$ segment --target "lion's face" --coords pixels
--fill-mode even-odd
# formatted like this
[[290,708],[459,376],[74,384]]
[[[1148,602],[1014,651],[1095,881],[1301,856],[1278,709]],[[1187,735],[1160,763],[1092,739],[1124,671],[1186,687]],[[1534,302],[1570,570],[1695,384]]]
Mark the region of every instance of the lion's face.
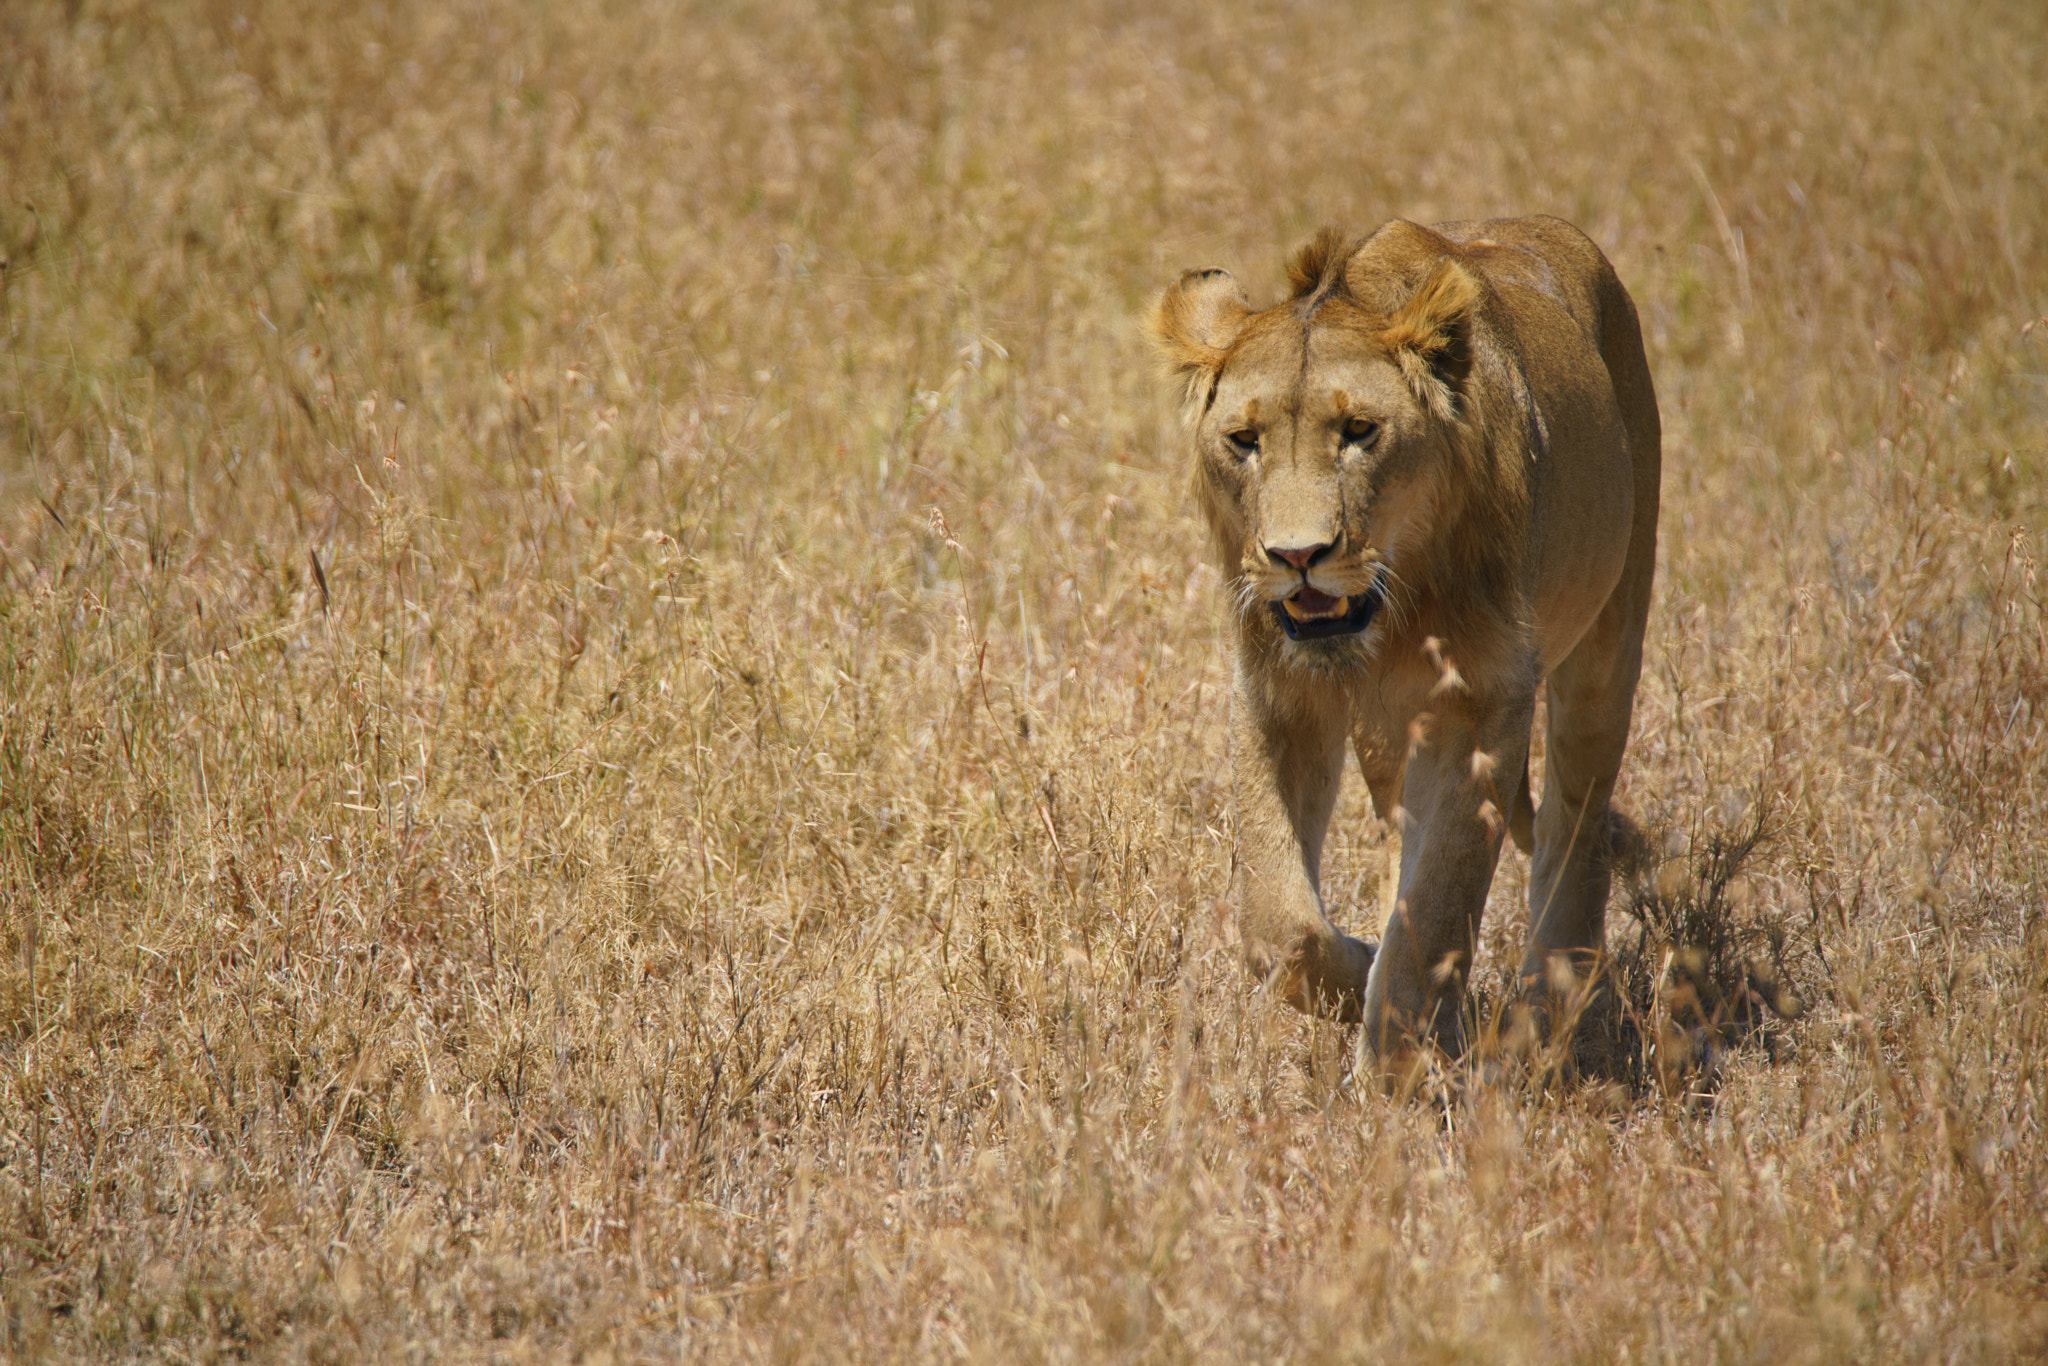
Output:
[[1196,437],[1208,511],[1221,548],[1234,559],[1240,609],[1267,614],[1295,644],[1341,640],[1367,632],[1400,589],[1405,531],[1429,525],[1443,461],[1438,427],[1354,306],[1333,300],[1312,323],[1262,314],[1217,378],[1213,398],[1196,423]]
[[1401,305],[1383,312],[1343,289],[1340,244],[1331,240],[1296,263],[1305,290],[1274,308],[1252,313],[1230,276],[1220,271],[1190,273],[1168,292],[1154,325],[1155,337],[1186,379],[1198,455],[1197,488],[1226,569],[1235,570],[1234,595],[1238,611],[1276,626],[1287,648],[1316,657],[1343,657],[1372,645],[1376,625],[1401,614],[1412,564],[1440,517],[1466,364],[1464,340],[1475,288],[1456,266],[1431,276]]

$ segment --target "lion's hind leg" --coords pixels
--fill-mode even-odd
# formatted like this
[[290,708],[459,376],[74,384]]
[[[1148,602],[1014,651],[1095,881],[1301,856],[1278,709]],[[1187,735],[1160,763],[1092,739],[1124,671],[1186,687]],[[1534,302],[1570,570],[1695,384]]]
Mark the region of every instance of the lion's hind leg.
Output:
[[1542,802],[1535,810],[1530,884],[1530,936],[1521,971],[1526,986],[1542,989],[1554,957],[1600,951],[1604,946],[1604,916],[1611,878],[1610,799],[1618,777],[1629,732],[1649,597],[1649,553],[1633,545],[1623,578],[1585,636],[1551,672],[1546,682],[1545,772]]
[[1526,750],[1509,821],[1509,833],[1516,847],[1526,856],[1534,851],[1534,805],[1530,787],[1527,755]]

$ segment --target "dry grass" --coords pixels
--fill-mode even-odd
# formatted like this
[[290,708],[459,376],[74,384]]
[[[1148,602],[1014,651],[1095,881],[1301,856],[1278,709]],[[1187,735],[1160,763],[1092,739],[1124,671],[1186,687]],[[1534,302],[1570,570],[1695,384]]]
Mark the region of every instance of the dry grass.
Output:
[[[34,1359],[1365,1360],[1999,1361],[2048,1352],[2047,644],[2035,561],[2047,507],[2048,181],[2048,34],[2034,0],[1966,6],[1504,3],[1360,15],[1343,5],[1167,6],[31,3],[0,11],[0,1252],[0,1357]],[[1662,585],[1623,798],[1652,839],[1609,934],[1640,1004],[1684,925],[1724,937],[1685,989],[1743,995],[1740,958],[1770,959],[1808,1013],[1754,1042],[1658,1086],[1499,1086],[1438,1107],[1359,1094],[1345,1038],[1251,992],[1219,911],[1229,847],[1214,589],[1182,491],[1183,449],[1133,320],[1179,267],[1218,262],[1277,287],[1281,254],[1318,225],[1542,210],[1575,219],[1609,250],[1642,307],[1668,429]],[[1347,789],[1327,883],[1348,922],[1370,918],[1379,870],[1361,793]],[[1512,964],[1523,866],[1507,861],[1481,969]]]

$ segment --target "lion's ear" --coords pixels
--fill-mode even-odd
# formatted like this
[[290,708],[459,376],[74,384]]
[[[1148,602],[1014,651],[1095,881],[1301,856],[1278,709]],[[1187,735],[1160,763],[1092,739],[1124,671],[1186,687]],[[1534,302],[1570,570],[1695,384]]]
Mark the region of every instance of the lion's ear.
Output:
[[1248,301],[1233,276],[1221,269],[1189,270],[1165,291],[1149,320],[1147,331],[1168,372],[1185,383],[1190,399],[1221,369],[1250,312]]
[[1472,329],[1481,294],[1479,284],[1458,261],[1446,256],[1417,290],[1390,318],[1379,334],[1417,395],[1441,421],[1455,421],[1473,362]]

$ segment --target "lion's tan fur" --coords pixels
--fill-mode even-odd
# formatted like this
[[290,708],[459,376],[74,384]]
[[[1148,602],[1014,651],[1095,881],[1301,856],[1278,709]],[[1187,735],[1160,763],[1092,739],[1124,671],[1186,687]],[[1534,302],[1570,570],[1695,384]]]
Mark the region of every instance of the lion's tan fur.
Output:
[[[1189,271],[1163,295],[1149,326],[1160,356],[1182,386],[1196,450],[1193,486],[1228,582],[1235,672],[1232,730],[1240,854],[1240,918],[1250,964],[1298,1005],[1455,1045],[1455,1010],[1503,831],[1529,832],[1534,851],[1529,976],[1540,983],[1547,955],[1599,948],[1607,872],[1585,831],[1601,830],[1625,741],[1650,590],[1660,458],[1656,404],[1632,303],[1597,248],[1558,219],[1533,218],[1423,227],[1398,220],[1355,241],[1327,228],[1288,263],[1289,298],[1257,311],[1226,271]],[[1380,812],[1404,830],[1398,896],[1378,953],[1329,924],[1319,895],[1320,851],[1347,744],[1354,749]],[[1282,630],[1281,601],[1301,594],[1294,608],[1336,617],[1351,605],[1382,603],[1358,633],[1297,641]],[[1549,688],[1545,808],[1529,819],[1526,759],[1534,691]]]

